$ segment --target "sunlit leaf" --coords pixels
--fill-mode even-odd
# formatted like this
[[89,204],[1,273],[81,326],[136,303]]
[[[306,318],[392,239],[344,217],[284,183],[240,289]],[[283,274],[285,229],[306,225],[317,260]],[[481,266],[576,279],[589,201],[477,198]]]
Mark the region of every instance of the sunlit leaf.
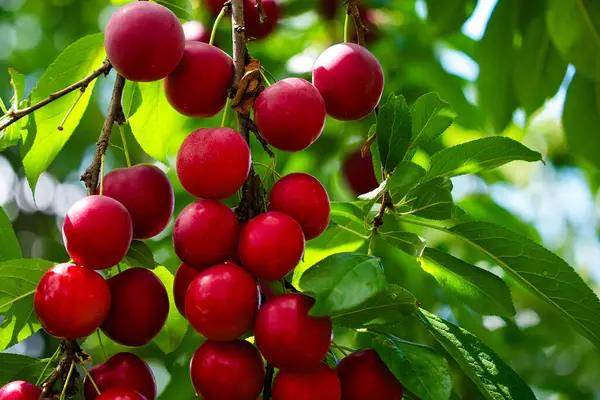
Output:
[[[16,236],[8,217],[2,208],[0,208],[0,262],[3,261],[22,258],[21,250]],[[2,304],[1,299],[0,304]]]
[[392,93],[388,98],[387,102],[383,104],[380,108],[377,125],[377,142],[382,166],[385,170],[390,171],[396,167],[404,157],[408,149],[412,134],[411,127],[411,119],[410,110],[403,96],[397,96]]
[[165,326],[158,335],[153,340],[164,353],[168,354],[176,350],[180,345],[188,329],[189,325],[188,321],[180,314],[176,307],[173,292],[173,286],[174,278],[171,272],[167,268],[160,266],[153,270],[153,271],[166,287],[169,297],[169,311],[167,320]]

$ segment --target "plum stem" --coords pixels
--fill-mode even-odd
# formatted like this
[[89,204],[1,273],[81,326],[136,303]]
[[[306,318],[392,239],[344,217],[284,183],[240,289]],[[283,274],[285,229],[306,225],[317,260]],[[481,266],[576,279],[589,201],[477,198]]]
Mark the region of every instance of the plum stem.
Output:
[[89,371],[86,367],[83,361],[81,361],[80,364],[85,373],[87,377],[90,381],[97,393],[97,394],[101,394],[101,392],[97,384],[91,375]]
[[266,76],[262,68],[260,70],[260,74],[263,81],[263,83],[265,83],[267,87],[271,86],[271,84],[267,77]]
[[54,362],[60,353],[60,347],[56,349],[56,350],[52,357],[49,360],[42,371],[42,372],[38,378],[35,385],[39,386],[42,381],[45,374],[50,365]]
[[[355,0],[345,0],[344,3],[346,6],[346,22],[351,15],[356,29],[357,37],[357,44],[362,46],[365,42],[365,32],[368,30],[361,19],[359,10]],[[346,28],[345,33],[345,42],[349,41],[346,34],[349,31]]]
[[63,388],[60,396],[60,400],[64,400],[65,398],[66,393],[72,374],[75,365],[75,361],[73,360],[72,359],[70,366],[67,376],[65,380]]
[[129,154],[127,142],[123,126],[122,125],[118,125],[120,132],[122,141],[123,149],[125,155],[127,166],[127,167],[131,167],[132,166],[130,156]]
[[344,41],[346,44],[349,40],[349,25],[350,15],[347,11],[345,14],[344,31]]
[[218,15],[213,25],[209,42],[210,45],[213,45],[216,35],[217,30],[220,23],[224,16],[229,12],[231,5],[230,3],[225,3],[225,4]]
[[62,131],[65,123],[83,95],[85,90],[83,87],[82,90],[81,88],[77,97],[71,106],[68,110],[63,119],[57,128],[60,131]]

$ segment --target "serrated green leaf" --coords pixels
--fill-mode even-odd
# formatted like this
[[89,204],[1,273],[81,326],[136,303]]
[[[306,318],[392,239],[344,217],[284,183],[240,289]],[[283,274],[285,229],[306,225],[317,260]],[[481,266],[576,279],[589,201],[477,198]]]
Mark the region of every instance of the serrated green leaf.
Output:
[[431,333],[457,362],[465,373],[476,385],[486,400],[536,400],[535,396],[524,380],[493,351],[471,333],[448,322],[422,309],[420,309],[421,320],[427,327]]
[[407,196],[411,210],[410,213],[424,218],[437,220],[451,219],[454,202],[450,190],[446,187],[437,184],[433,180],[419,185],[409,192]]
[[154,269],[157,265],[153,257],[152,251],[147,244],[142,241],[138,240],[133,240],[127,253],[124,259],[124,262],[131,267],[138,267],[150,269]]
[[379,236],[392,246],[414,257],[420,257],[426,245],[424,240],[414,233],[402,231],[390,231],[386,232],[380,231]]
[[511,296],[510,289],[502,279],[492,273],[467,263],[444,252],[433,248],[426,248],[420,261],[422,268],[434,277],[442,287],[452,295],[459,299],[475,311],[483,315],[497,315],[507,317],[515,316],[515,310]]
[[[17,377],[19,371],[21,371],[25,368],[34,366],[40,364],[40,360],[30,357],[18,354],[6,353],[0,353],[0,387],[12,381]],[[37,378],[36,375],[32,383],[34,383]]]
[[442,101],[437,93],[428,93],[418,98],[411,108],[412,124],[412,138],[409,148],[417,148],[423,146],[440,135],[452,125],[457,116],[448,103]]
[[409,161],[402,161],[388,180],[387,186],[393,202],[395,204],[400,203],[406,196],[426,175],[426,170],[417,164]]
[[411,119],[410,110],[403,95],[396,96],[393,92],[388,98],[387,102],[381,106],[378,118],[377,127],[377,142],[382,166],[387,171],[393,170],[403,159],[408,149],[412,134],[411,127]]
[[444,356],[431,347],[409,342],[389,334],[382,334],[373,340],[373,345],[382,360],[405,388],[422,400],[433,400],[448,399],[451,393],[452,381],[448,363]]
[[[24,98],[25,84],[25,76],[17,72],[17,71],[9,67],[8,72],[11,78],[10,84],[13,89],[13,96],[11,99],[11,110],[18,110]],[[0,134],[0,151],[12,146],[16,145],[19,141],[21,134],[21,126],[26,120],[22,119],[15,122],[3,131]]]
[[600,83],[600,5],[597,1],[587,0],[548,0],[546,7],[546,21],[550,35],[555,45],[562,55],[565,61],[574,65],[578,72],[595,81]]
[[174,281],[174,277],[170,271],[163,266],[158,266],[153,271],[164,284],[169,296],[169,311],[167,320],[165,326],[157,336],[152,341],[166,354],[172,353],[179,347],[188,329],[189,325],[188,321],[179,313],[176,307],[172,290]]
[[299,284],[302,291],[312,294],[316,297],[316,302],[311,311],[311,315],[320,316],[334,316],[358,309],[379,295],[387,290],[387,284],[383,268],[378,258],[364,254],[354,253],[337,253],[320,261],[303,274]]
[[360,308],[333,317],[333,324],[356,329],[361,328],[374,327],[379,330],[382,326],[390,326],[400,324],[416,311],[416,306],[417,300],[410,292],[399,286],[390,284],[387,291],[378,295],[372,300],[366,303]]
[[[8,217],[2,208],[0,208],[0,262],[9,260],[22,258],[20,246],[10,221]],[[2,304],[1,299],[0,304]]]
[[[175,13],[179,19],[186,21],[192,19],[192,5],[190,0],[151,0],[168,8]],[[111,0],[111,3],[117,5],[121,5],[129,3],[136,0]]]
[[481,251],[530,291],[548,304],[570,322],[575,329],[597,346],[600,346],[600,320],[593,316],[600,315],[600,301],[595,293],[588,287],[580,276],[561,258],[525,237],[497,225],[485,222],[472,222],[458,225],[449,230],[455,234],[463,238]]
[[[30,187],[34,190],[40,174],[47,169],[74,132],[89,103],[95,83],[95,79],[88,86],[84,92],[77,90],[70,93],[37,110],[34,114],[34,121],[23,135],[23,144],[21,148],[21,154],[25,171]],[[87,76],[94,70],[100,67],[105,57],[102,32],[84,37],[66,48],[46,70],[31,93],[30,99],[33,105],[46,98],[51,94],[58,91]],[[61,130],[57,130],[68,111],[76,101],[79,96],[81,96],[73,108]]]
[[466,174],[475,174],[482,171],[496,168],[509,162],[519,160],[533,162],[542,160],[542,155],[530,149],[518,142],[507,137],[496,136],[494,137],[488,137],[468,142],[442,150],[434,154],[431,158],[430,168],[424,180],[430,180],[440,176],[445,177],[451,177]]

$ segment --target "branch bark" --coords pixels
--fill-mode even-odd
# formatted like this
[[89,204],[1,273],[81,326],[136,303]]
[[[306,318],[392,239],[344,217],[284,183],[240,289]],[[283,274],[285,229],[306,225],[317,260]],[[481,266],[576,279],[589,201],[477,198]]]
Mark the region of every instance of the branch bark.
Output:
[[260,20],[261,24],[262,24],[266,23],[268,19],[263,7],[262,2],[262,0],[256,0],[255,6],[258,12],[259,12]]
[[354,24],[357,34],[357,44],[361,45],[361,46],[365,44],[365,33],[369,30],[364,24],[360,16],[359,10],[355,0],[346,0],[345,3],[347,7],[346,13],[351,16],[352,16]]
[[[70,367],[73,362],[78,363],[87,361],[90,357],[86,354],[85,354],[76,341],[63,339],[60,344],[60,352],[62,357],[57,366],[50,376],[42,385],[42,391],[39,400],[45,399],[51,392],[53,385],[60,379],[65,380]],[[78,375],[77,371],[74,369],[71,382],[74,382]],[[72,384],[71,388],[75,388]]]

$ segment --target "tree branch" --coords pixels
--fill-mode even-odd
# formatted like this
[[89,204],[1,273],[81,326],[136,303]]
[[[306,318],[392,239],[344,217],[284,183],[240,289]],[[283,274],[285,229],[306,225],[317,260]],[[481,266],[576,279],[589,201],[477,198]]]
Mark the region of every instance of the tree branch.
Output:
[[369,30],[364,24],[360,16],[359,10],[355,0],[345,0],[344,4],[347,6],[346,13],[352,16],[354,24],[356,28],[357,36],[357,41],[359,45],[364,45],[365,41],[365,33]]
[[69,93],[78,89],[84,91],[91,82],[102,75],[106,76],[112,67],[109,61],[105,60],[101,66],[79,81],[57,92],[51,94],[45,99],[29,107],[18,110],[12,110],[7,113],[8,119],[7,121],[0,124],[0,131],[1,131],[27,115],[64,96]]
[[[89,357],[80,347],[77,341],[62,339],[60,345],[60,352],[63,358],[59,361],[58,365],[47,380],[42,384],[42,392],[39,399],[42,400],[46,398],[51,392],[53,386],[59,379],[66,380],[66,376],[73,362],[78,363],[87,361]],[[73,370],[74,377],[77,377],[77,371]]]
[[263,24],[267,22],[268,18],[265,12],[262,4],[262,0],[256,0],[256,2],[255,6],[258,12],[259,12],[260,20],[261,24]]

